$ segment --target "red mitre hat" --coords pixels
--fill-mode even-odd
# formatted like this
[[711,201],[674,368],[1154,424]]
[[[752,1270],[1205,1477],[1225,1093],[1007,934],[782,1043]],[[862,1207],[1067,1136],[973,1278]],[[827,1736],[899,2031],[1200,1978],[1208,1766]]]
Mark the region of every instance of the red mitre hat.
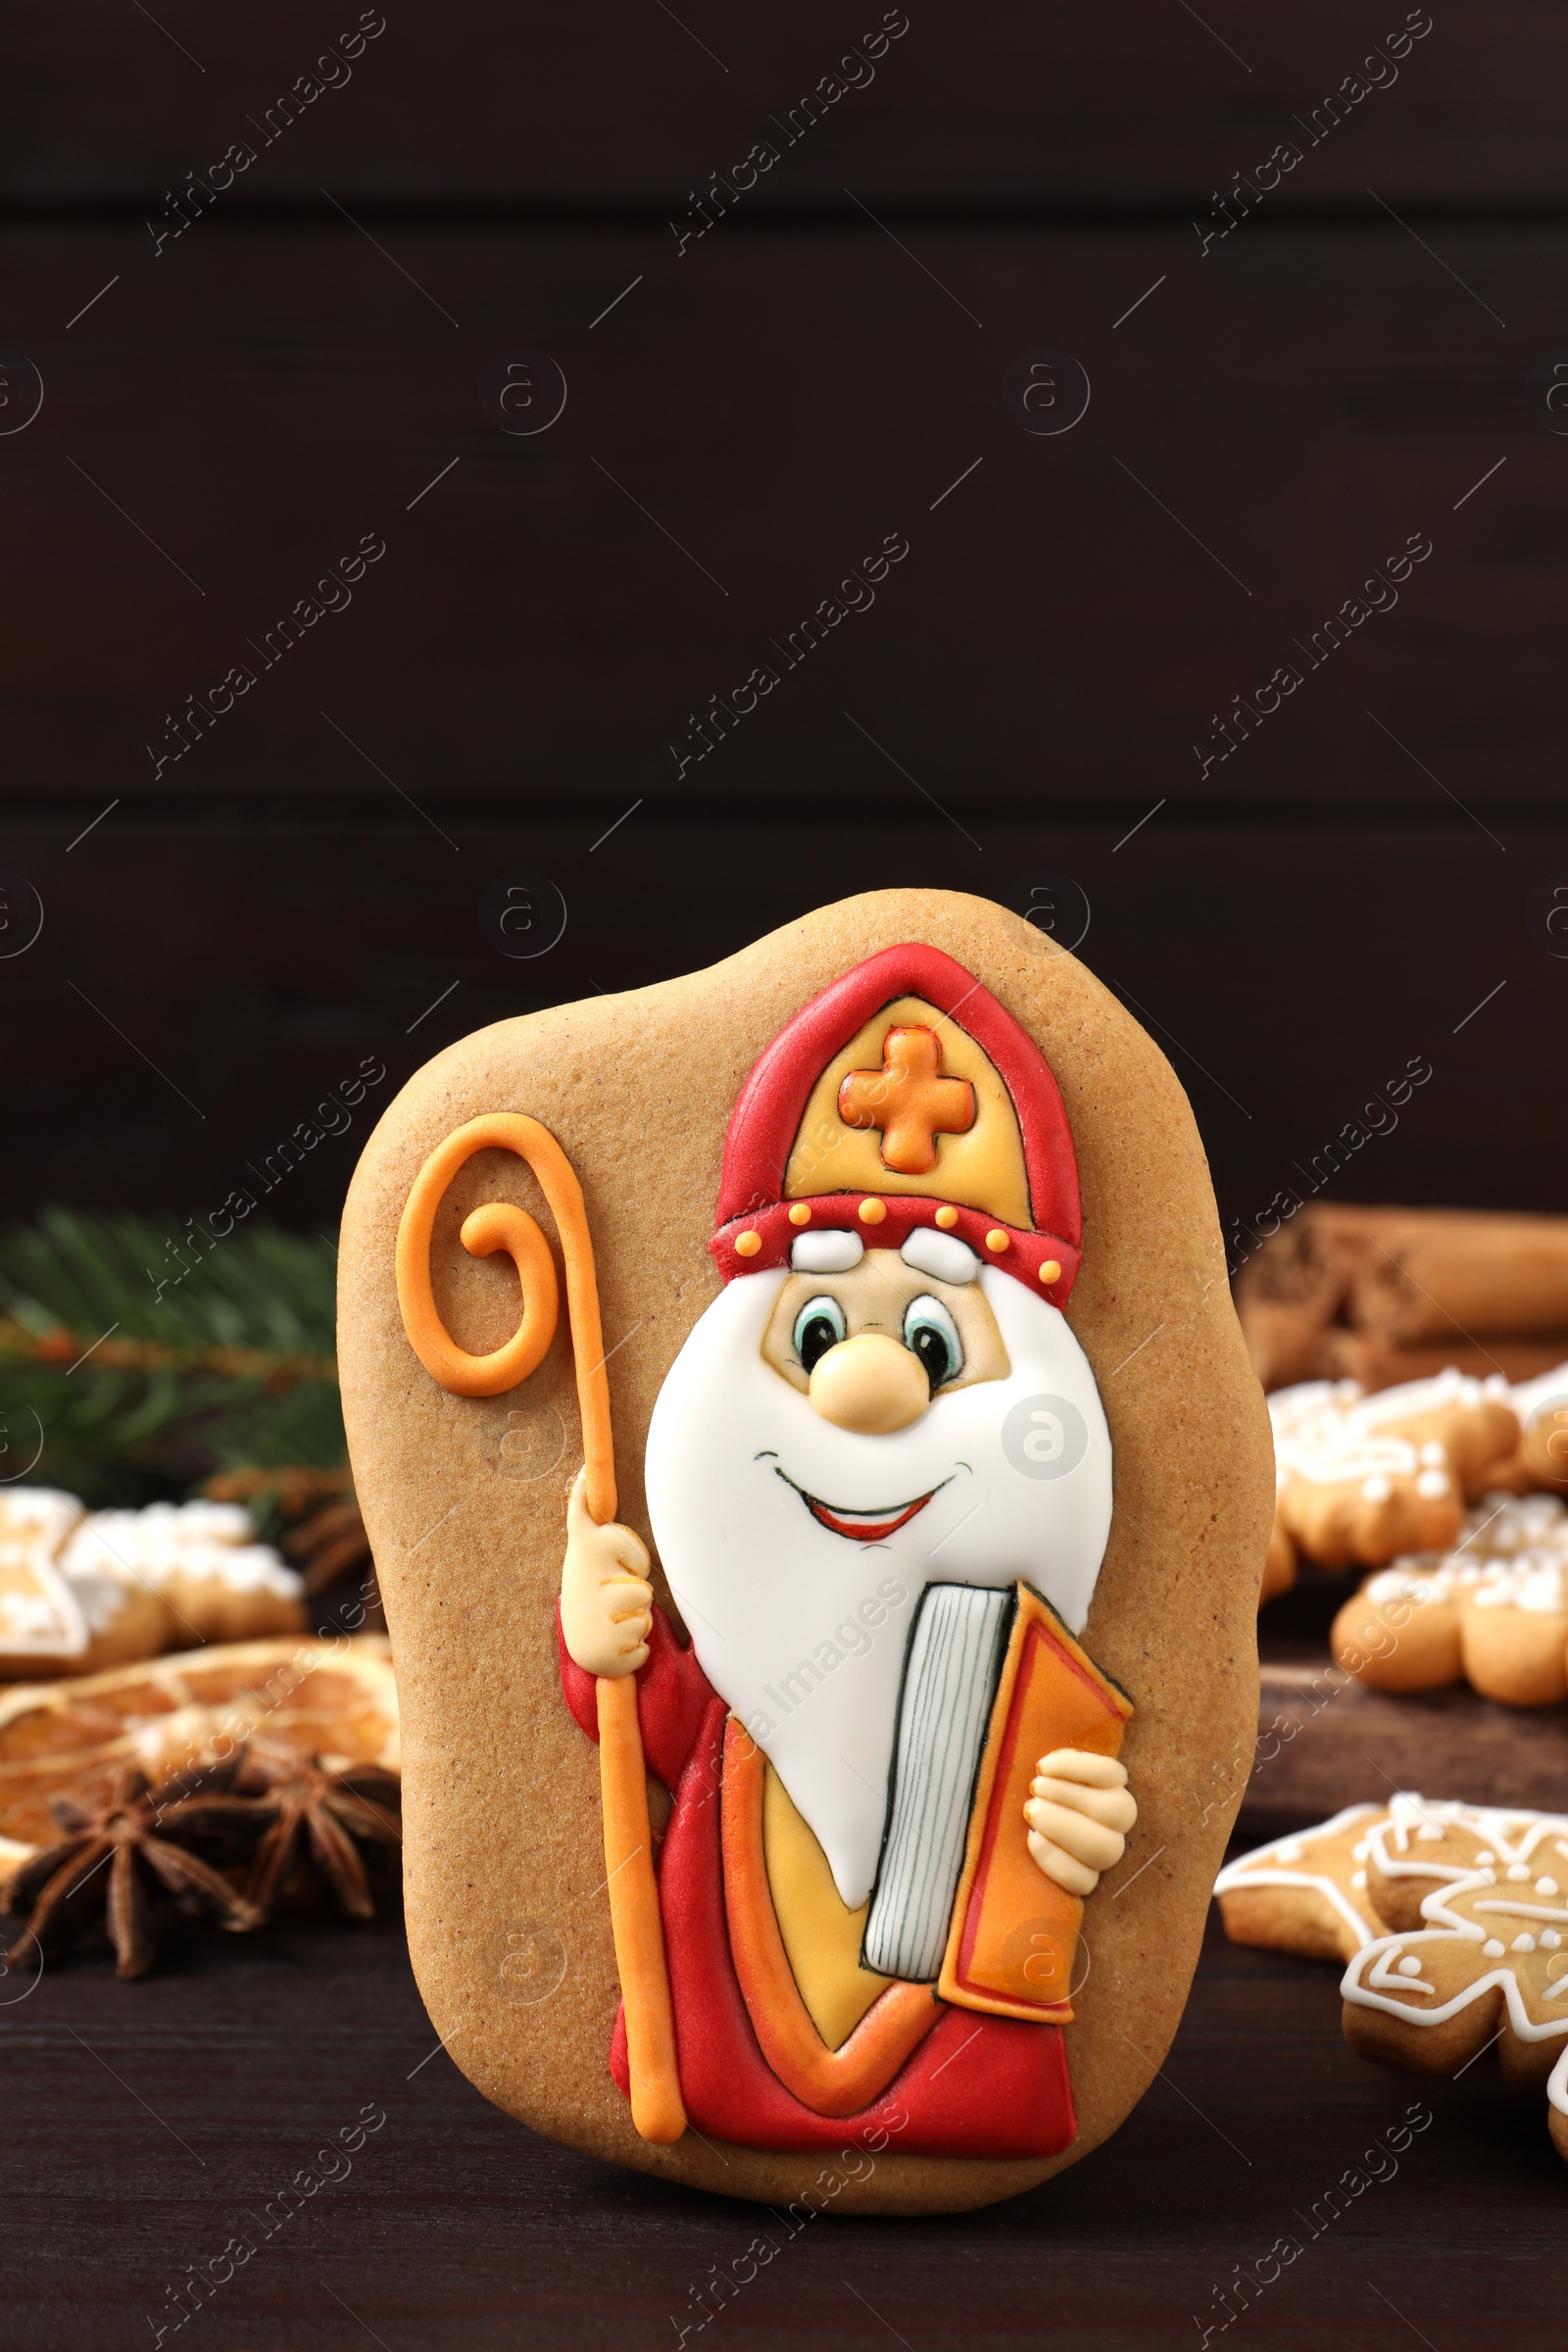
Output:
[[1075,1152],[1059,1089],[1040,1049],[991,993],[955,960],[934,947],[912,943],[888,949],[855,967],[807,1004],[763,1050],[738,1099],[728,1127],[712,1254],[723,1278],[789,1265],[791,1246],[805,1232],[838,1229],[855,1232],[866,1247],[898,1249],[921,1225],[953,1233],[983,1261],[1000,1265],[1059,1307],[1065,1304],[1081,1260],[1081,1211]]

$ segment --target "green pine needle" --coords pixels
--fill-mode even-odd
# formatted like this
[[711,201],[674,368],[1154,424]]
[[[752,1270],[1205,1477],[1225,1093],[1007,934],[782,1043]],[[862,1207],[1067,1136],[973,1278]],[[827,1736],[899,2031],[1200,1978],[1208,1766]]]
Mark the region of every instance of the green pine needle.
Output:
[[[329,1369],[335,1330],[335,1251],[330,1242],[247,1223],[225,1238],[193,1235],[183,1222],[53,1208],[0,1238],[0,1315],[18,1328],[0,1336],[0,1480],[58,1485],[97,1506],[186,1494],[214,1470],[245,1465],[337,1467],[346,1451],[337,1387]],[[239,1371],[194,1362],[115,1364],[113,1355],[139,1343],[188,1355],[211,1349],[245,1349],[260,1357]]]

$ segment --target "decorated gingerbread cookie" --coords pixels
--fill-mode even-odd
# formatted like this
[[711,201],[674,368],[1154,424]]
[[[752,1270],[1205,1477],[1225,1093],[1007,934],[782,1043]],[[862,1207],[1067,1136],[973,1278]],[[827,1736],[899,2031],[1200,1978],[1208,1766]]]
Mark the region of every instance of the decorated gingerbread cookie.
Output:
[[624,2164],[734,2195],[897,2213],[967,2208],[1028,2186],[1104,2139],[1143,2092],[1176,2027],[1233,1801],[1212,1803],[1213,1767],[1253,1735],[1256,1684],[1250,1621],[1270,1521],[1269,1428],[1231,1309],[1204,1157],[1182,1091],[1152,1043],[1071,956],[999,907],[945,893],[887,892],[823,909],[693,978],[506,1022],[449,1049],[408,1085],[367,1149],[343,1219],[339,1347],[354,1470],[388,1611],[403,1708],[410,1945],[436,2033],[486,2093],[538,2130]]
[[1557,1497],[1538,1494],[1516,1500],[1494,1494],[1473,1508],[1467,1533],[1452,1552],[1414,1554],[1374,1575],[1339,1612],[1330,1638],[1338,1663],[1376,1689],[1418,1691],[1466,1680],[1484,1696],[1520,1707],[1556,1704],[1568,1694],[1568,1520]]
[[1491,1866],[1427,1895],[1421,1904],[1422,1927],[1376,1939],[1352,1958],[1342,1981],[1345,2031],[1351,2047],[1365,2057],[1422,2074],[1453,2074],[1495,2042],[1506,2078],[1521,2086],[1547,2089],[1550,2133],[1561,2154],[1568,2156],[1568,1845],[1560,1823],[1532,1841],[1529,1857],[1503,1868]]
[[[1426,1895],[1489,1870],[1496,1883],[1515,1887],[1534,1882],[1544,1867],[1549,1877],[1556,1864],[1540,1864],[1538,1854],[1550,1851],[1562,1860],[1561,1840],[1568,1839],[1568,1818],[1535,1811],[1467,1806],[1401,1792],[1393,1798],[1387,1817],[1370,1832],[1367,1867],[1370,1900],[1385,1928],[1403,1932],[1420,1927]],[[1568,1886],[1568,1872],[1558,1869],[1557,1876]]]
[[1476,1502],[1494,1487],[1534,1483],[1518,1469],[1521,1439],[1514,1394],[1500,1378],[1484,1382],[1452,1372],[1365,1396],[1355,1382],[1316,1382],[1279,1391],[1268,1400],[1276,1438],[1276,1526],[1261,1599],[1290,1588],[1301,1556],[1328,1570],[1383,1565],[1417,1550],[1440,1551],[1462,1539],[1465,1500]]
[[1234,1941],[1310,1958],[1348,1959],[1383,1931],[1368,1888],[1369,1861],[1375,1837],[1389,1822],[1389,1810],[1365,1802],[1348,1808],[1325,1822],[1237,1858],[1221,1869],[1214,1886],[1227,1936]]
[[1505,1483],[1522,1488],[1538,1488],[1561,1494],[1568,1485],[1568,1363],[1514,1388],[1510,1398],[1521,1428],[1521,1444],[1515,1465],[1516,1476]]
[[[60,1555],[63,1573],[84,1586],[94,1580],[155,1600],[164,1608],[167,1631],[150,1647],[187,1647],[199,1642],[245,1641],[304,1628],[303,1581],[271,1547],[255,1543],[250,1513],[237,1504],[198,1500],[179,1505],[158,1502],[139,1511],[102,1511],[79,1523]],[[126,1649],[123,1656],[146,1655],[150,1651]]]
[[1352,1426],[1374,1436],[1403,1439],[1421,1449],[1438,1445],[1465,1499],[1472,1502],[1489,1493],[1498,1472],[1509,1466],[1519,1450],[1521,1432],[1509,1386],[1500,1375],[1482,1381],[1450,1369],[1429,1380],[1401,1384],[1358,1402],[1347,1416]]

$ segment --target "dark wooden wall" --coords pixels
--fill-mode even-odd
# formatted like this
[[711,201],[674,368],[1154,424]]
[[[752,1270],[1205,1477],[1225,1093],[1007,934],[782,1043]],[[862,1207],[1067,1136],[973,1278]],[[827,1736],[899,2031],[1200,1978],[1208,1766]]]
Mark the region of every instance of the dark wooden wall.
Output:
[[[1337,1182],[1341,1195],[1564,1205],[1561,1044],[1568,970],[1544,920],[1568,860],[1560,749],[1568,450],[1548,390],[1568,349],[1564,18],[1544,0],[1447,0],[1330,129],[1321,102],[1420,10],[1331,0],[1309,12],[1131,0],[1113,11],[909,4],[907,26],[791,145],[780,122],[884,19],[881,7],[385,7],[384,27],[267,144],[268,110],[360,22],[355,6],[34,5],[12,15],[0,163],[6,681],[0,848],[12,942],[42,934],[0,965],[9,1132],[0,1208],[65,1200],[201,1211],[367,1055],[399,1079],[454,1035],[510,1012],[693,968],[824,899],[906,879],[1090,909],[1083,955],[1165,1043],[1194,1099],[1227,1213],[1251,1216],[1412,1057],[1434,1076]],[[564,893],[565,934],[535,960],[508,960],[480,926],[485,889],[521,872]],[[554,359],[568,398],[547,431],[503,432],[480,394],[489,363],[524,351]],[[1026,432],[1004,397],[1009,369],[1048,354],[1079,363],[1091,400],[1070,431]],[[305,1226],[334,1215],[369,1107],[277,1190],[276,1213]],[[908,554],[792,669],[773,648],[893,533]],[[368,533],[386,550],[270,668],[254,647]],[[1316,668],[1301,646],[1412,536],[1431,550]],[[688,719],[763,662],[779,685],[699,762]],[[765,139],[779,161],[681,249],[669,223]],[[241,662],[257,682],[177,760],[167,720]],[[1214,718],[1292,662],[1302,683],[1221,761]],[[1256,172],[1289,140],[1301,160],[1261,196]],[[220,192],[212,169],[238,140],[256,160]]]

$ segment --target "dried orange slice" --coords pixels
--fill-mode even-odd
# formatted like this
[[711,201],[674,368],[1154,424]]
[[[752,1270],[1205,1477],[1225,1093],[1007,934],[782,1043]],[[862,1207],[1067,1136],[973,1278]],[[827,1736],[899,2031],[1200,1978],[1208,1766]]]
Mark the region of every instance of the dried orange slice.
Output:
[[251,1733],[342,1767],[372,1763],[396,1773],[400,1764],[398,1703],[386,1637],[364,1634],[351,1640],[277,1639],[196,1649],[67,1681],[0,1688],[0,1886],[31,1852],[59,1837],[50,1802],[61,1795],[91,1802],[106,1793],[123,1764],[139,1765],[155,1783],[183,1769],[225,1756]]

